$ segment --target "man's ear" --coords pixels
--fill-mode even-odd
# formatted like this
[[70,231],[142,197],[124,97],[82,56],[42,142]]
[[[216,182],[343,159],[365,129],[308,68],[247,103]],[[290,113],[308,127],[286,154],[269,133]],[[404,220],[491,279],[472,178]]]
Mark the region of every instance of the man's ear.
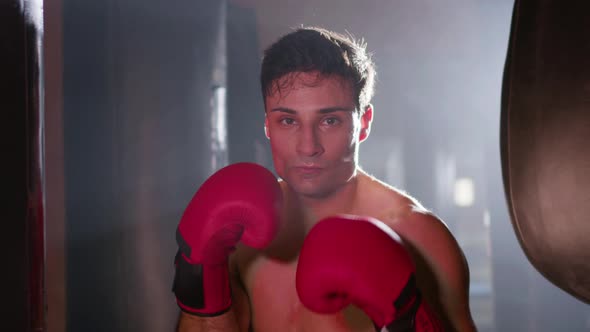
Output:
[[365,140],[369,135],[371,126],[373,119],[373,106],[372,104],[368,104],[365,109],[364,113],[362,114],[360,119],[361,121],[361,127],[360,131],[359,140],[361,142]]
[[269,133],[268,130],[268,119],[266,115],[265,114],[264,128],[265,136],[268,138],[266,139],[270,139]]

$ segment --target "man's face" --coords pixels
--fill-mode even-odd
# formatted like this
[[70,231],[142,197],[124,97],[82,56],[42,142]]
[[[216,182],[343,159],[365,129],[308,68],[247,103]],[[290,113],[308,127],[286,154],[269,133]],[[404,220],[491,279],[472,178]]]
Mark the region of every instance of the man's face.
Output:
[[337,76],[320,76],[316,73],[299,73],[279,79],[280,92],[276,91],[266,97],[265,106],[266,115],[265,126],[270,141],[274,164],[277,174],[291,186],[299,194],[310,197],[324,197],[334,192],[347,183],[356,173],[359,141],[365,139],[368,134],[372,113],[370,109],[361,116],[355,109],[356,105],[352,88],[350,83]]

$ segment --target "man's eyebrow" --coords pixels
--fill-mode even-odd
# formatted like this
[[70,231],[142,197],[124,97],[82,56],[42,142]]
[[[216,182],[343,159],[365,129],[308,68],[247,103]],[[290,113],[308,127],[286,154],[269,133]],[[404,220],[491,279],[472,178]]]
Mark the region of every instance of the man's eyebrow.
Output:
[[[322,114],[324,114],[341,111],[353,112],[356,108],[335,106],[336,107],[331,107],[319,109],[318,112]],[[295,110],[283,107],[276,107],[278,108],[274,108],[269,112],[282,112],[290,114],[294,114],[298,113]]]
[[296,111],[288,108],[281,107],[277,107],[270,110],[270,112],[282,112],[292,114],[296,114]]
[[356,109],[354,108],[346,107],[334,106],[336,107],[332,107],[324,108],[319,110],[319,113],[323,114],[341,111],[350,112],[352,112]]

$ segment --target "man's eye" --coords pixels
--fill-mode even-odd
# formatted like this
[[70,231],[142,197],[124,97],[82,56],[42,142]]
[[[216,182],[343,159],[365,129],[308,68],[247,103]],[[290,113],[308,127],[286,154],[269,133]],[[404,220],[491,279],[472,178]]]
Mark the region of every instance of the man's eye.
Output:
[[333,117],[329,117],[329,118],[324,119],[324,123],[331,126],[336,125],[340,123],[340,120],[337,118]]
[[291,125],[295,123],[294,119],[290,118],[284,118],[280,120],[280,123],[284,125]]

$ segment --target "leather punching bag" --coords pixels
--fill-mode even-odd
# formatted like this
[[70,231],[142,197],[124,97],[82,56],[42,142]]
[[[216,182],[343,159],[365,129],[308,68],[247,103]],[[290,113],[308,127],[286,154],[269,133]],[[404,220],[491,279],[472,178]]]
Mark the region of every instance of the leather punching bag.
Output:
[[521,246],[533,266],[552,283],[582,301],[590,304],[590,1],[532,0],[517,0],[515,3],[502,92],[501,137],[501,152],[504,186],[513,225]]

